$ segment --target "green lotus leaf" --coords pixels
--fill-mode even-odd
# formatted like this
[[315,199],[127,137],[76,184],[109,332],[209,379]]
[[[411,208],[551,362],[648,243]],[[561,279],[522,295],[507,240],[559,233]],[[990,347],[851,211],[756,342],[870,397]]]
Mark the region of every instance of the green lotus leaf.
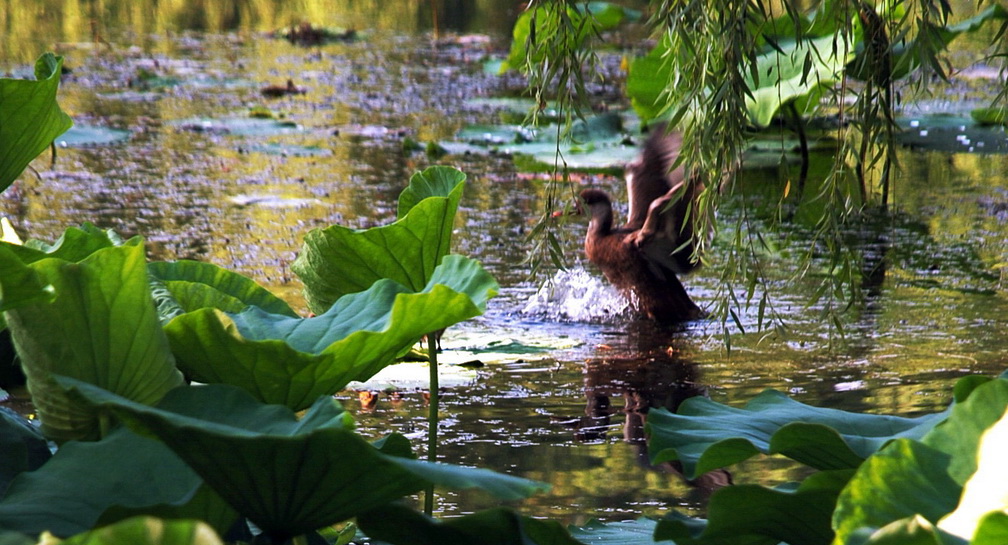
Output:
[[486,545],[530,544],[551,545],[581,545],[558,522],[522,516],[507,508],[495,508],[460,517],[439,521],[399,504],[389,504],[358,515],[357,522],[360,529],[371,538],[394,545],[469,545],[475,543]]
[[[837,80],[853,53],[846,56],[832,51],[833,35],[797,43],[793,40],[779,40],[776,47],[756,57],[756,65],[747,73],[746,82],[751,94],[745,99],[750,121],[756,127],[764,128],[768,126],[784,104],[792,103],[801,114],[811,113],[818,107],[820,98]],[[670,98],[667,91],[672,63],[668,38],[664,37],[648,54],[631,62],[627,78],[627,93],[637,114],[646,122],[663,114]],[[753,74],[758,75],[758,80],[753,79]]]
[[188,312],[202,308],[216,308],[227,312],[238,313],[250,306],[256,306],[267,312],[293,317],[298,316],[287,303],[244,275],[224,269],[209,263],[187,260],[170,262],[153,262],[148,264],[148,272],[166,287],[179,307],[180,313]]
[[860,528],[849,535],[845,545],[959,545],[954,538],[943,532],[930,522],[919,515],[896,521],[878,529],[874,528]]
[[254,307],[238,314],[229,314],[213,309],[202,309],[176,317],[165,328],[179,366],[188,375],[200,382],[233,384],[247,390],[262,402],[281,404],[297,410],[307,407],[319,396],[332,394],[354,380],[366,380],[389,364],[423,335],[481,314],[489,298],[496,294],[498,287],[493,279],[476,261],[457,255],[446,256],[422,292],[414,292],[391,280],[379,280],[366,291],[341,297],[326,313],[316,317],[302,319],[267,313]]
[[60,108],[56,100],[62,68],[63,57],[47,53],[39,57],[35,64],[36,81],[0,78],[0,156],[0,193],[12,184],[29,164],[34,159],[53,143],[54,139],[72,126],[72,120]]
[[210,526],[200,521],[188,520],[163,520],[152,517],[134,517],[117,523],[77,535],[63,541],[61,545],[119,545],[123,544],[138,545],[223,545],[222,541]]
[[110,523],[139,514],[176,518],[195,518],[208,521],[220,532],[225,532],[237,518],[236,513],[213,492],[179,457],[157,440],[140,436],[121,427],[98,442],[69,442],[63,445],[49,461],[38,470],[21,474],[14,480],[0,504],[0,527],[30,535],[48,531],[58,536],[67,537],[84,532],[99,524]]
[[[448,252],[455,215],[462,192],[460,177],[448,175],[445,171],[428,169],[412,182],[400,200],[400,212],[405,208],[409,209],[405,216],[389,225],[363,230],[355,230],[336,225],[320,230],[313,230],[306,236],[302,251],[290,268],[302,279],[309,308],[317,315],[326,312],[335,301],[346,294],[364,291],[379,279],[390,279],[416,291],[423,289],[443,257]],[[417,202],[428,191],[442,193],[453,179],[457,182],[446,195],[429,196]]]
[[[401,192],[398,201],[397,218],[401,219],[418,204],[426,198],[437,197],[448,198],[453,205],[450,209],[453,217],[460,199],[466,178],[464,173],[455,168],[443,166],[433,166],[412,175],[408,186]],[[446,235],[450,240],[450,232]]]
[[837,542],[842,543],[856,531],[881,528],[892,522],[919,515],[933,524],[955,508],[962,489],[947,473],[950,456],[920,442],[907,439],[897,439],[864,462],[838,498],[834,518],[834,528],[837,534]]
[[[567,39],[567,47],[572,50],[580,49],[585,41],[603,31],[613,29],[625,20],[638,20],[642,13],[610,2],[594,1],[583,3],[572,4],[566,10],[565,18],[578,32]],[[560,15],[558,8],[548,9],[537,4],[533,9],[524,11],[517,20],[513,28],[511,46],[508,57],[501,66],[500,73],[504,73],[509,69],[523,69],[529,53],[527,47],[530,39],[534,39],[534,35],[547,36],[558,32]],[[530,59],[534,64],[544,60],[544,53],[535,50]]]
[[852,474],[850,469],[817,473],[807,478],[793,491],[771,489],[755,485],[737,485],[718,489],[711,498],[708,510],[708,520],[691,519],[680,514],[673,514],[658,523],[654,536],[656,541],[672,539],[678,545],[744,543],[748,545],[775,545],[779,543],[794,545],[828,545],[833,536],[830,526],[830,520],[838,495]]
[[[834,35],[796,43],[792,40],[777,42],[778,47],[757,57],[755,68],[749,72],[746,81],[752,95],[746,98],[746,104],[752,124],[760,128],[767,128],[784,104],[793,103],[800,114],[810,114],[818,108],[820,99],[826,91],[830,89],[840,76],[847,61],[854,56],[852,52],[845,56],[840,51],[833,52]],[[751,79],[754,73],[760,77],[758,81]]]
[[626,92],[634,110],[644,123],[660,116],[665,112],[668,100],[667,89],[671,73],[671,61],[668,57],[669,53],[669,38],[663,35],[655,47],[644,56],[634,58],[629,64],[626,82]]
[[26,240],[23,245],[0,243],[16,255],[25,265],[47,258],[56,258],[73,262],[78,262],[100,249],[127,244],[142,244],[142,240],[138,236],[124,242],[113,230],[102,230],[89,223],[85,223],[79,227],[69,227],[64,232],[55,242],[51,243],[35,239]]
[[51,456],[47,441],[35,427],[23,417],[6,407],[0,406],[0,497],[3,497],[4,492],[12,479],[21,472],[35,470],[44,464]]
[[955,510],[937,523],[939,528],[963,539],[972,540],[987,515],[991,513],[1008,513],[1008,488],[1004,487],[1008,479],[1008,467],[1004,464],[1008,451],[1008,413],[1005,413],[996,423],[984,432],[977,448],[976,455],[970,458],[976,459],[976,470],[964,486],[961,500]]
[[1002,107],[982,107],[971,110],[970,115],[976,122],[982,125],[1003,125],[1008,124],[1008,108]]
[[865,543],[921,543],[912,539],[933,540],[938,536],[943,544],[957,541],[977,543],[982,533],[993,540],[1003,531],[998,518],[988,515],[1008,508],[1008,498],[1004,491],[1005,471],[1003,461],[1008,454],[1005,437],[1008,432],[1008,381],[1003,378],[983,381],[966,376],[956,384],[956,391],[966,398],[953,406],[947,419],[937,425],[918,442],[904,439],[891,443],[864,463],[839,498],[834,518],[834,526],[840,539],[851,542],[856,538]]
[[1008,542],[1008,514],[1001,512],[997,512],[989,514],[982,518],[972,541],[972,545],[999,545]]
[[688,478],[742,461],[759,453],[784,455],[818,469],[839,469],[854,468],[889,441],[898,437],[919,438],[947,416],[946,412],[914,418],[852,413],[833,409],[816,408],[792,400],[780,392],[767,390],[750,401],[744,409],[734,408],[700,397],[691,398],[682,404],[677,415],[661,408],[648,413],[647,425],[650,435],[649,450],[652,463],[679,459]]
[[17,245],[0,243],[0,331],[5,327],[2,315],[3,311],[12,309],[24,304],[50,301],[53,297],[53,288],[42,276],[24,263],[12,248]]
[[131,428],[157,436],[205,479],[222,497],[276,541],[293,537],[352,517],[433,484],[463,488],[478,487],[504,499],[522,498],[544,488],[544,484],[483,470],[435,464],[386,454],[352,431],[352,420],[330,396],[320,397],[300,420],[293,411],[280,406],[264,406],[240,389],[223,384],[179,388],[170,392],[156,408],[132,402],[89,384],[62,377],[58,379],[76,397],[114,414]]
[[[922,438],[923,442],[950,455],[952,461],[948,470],[953,479],[962,486],[977,470],[977,451],[978,445],[985,432],[1002,419],[1008,404],[1008,379],[1000,378],[982,383],[973,390],[965,400],[952,406],[948,419],[938,425]],[[965,377],[957,382],[970,381],[969,377]]]
[[51,374],[63,374],[90,382],[142,403],[156,403],[169,389],[182,384],[182,376],[176,368],[168,343],[157,318],[147,283],[147,272],[143,246],[138,244],[100,249],[77,263],[55,258],[46,258],[31,263],[30,267],[54,287],[55,296],[52,301],[26,304],[5,313],[5,318],[27,379],[27,385],[42,422],[42,433],[55,441],[99,437],[99,422],[93,412],[67,399],[64,393],[52,383]]

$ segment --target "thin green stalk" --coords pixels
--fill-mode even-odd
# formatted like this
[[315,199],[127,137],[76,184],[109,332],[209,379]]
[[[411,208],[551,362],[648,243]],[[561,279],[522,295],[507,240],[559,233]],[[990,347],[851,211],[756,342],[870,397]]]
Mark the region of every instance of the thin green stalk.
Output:
[[[430,388],[428,422],[427,461],[436,463],[436,453],[439,411],[439,383],[437,361],[437,344],[435,340],[435,334],[431,333],[427,337],[430,378]],[[424,513],[428,516],[432,516],[434,499],[434,485],[432,484],[425,490]]]

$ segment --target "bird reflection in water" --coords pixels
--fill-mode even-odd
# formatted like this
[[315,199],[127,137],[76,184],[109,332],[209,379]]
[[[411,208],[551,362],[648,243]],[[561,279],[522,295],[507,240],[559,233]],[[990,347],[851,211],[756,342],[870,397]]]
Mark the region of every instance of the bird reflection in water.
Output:
[[[585,415],[569,423],[574,429],[575,439],[581,442],[594,442],[604,440],[611,427],[612,418],[619,410],[624,416],[622,431],[623,440],[633,446],[639,464],[659,471],[682,475],[679,462],[666,462],[653,466],[649,462],[644,427],[647,413],[652,408],[660,407],[675,412],[683,401],[693,396],[706,396],[706,386],[702,383],[698,366],[685,358],[677,347],[682,332],[644,319],[628,324],[625,336],[614,343],[600,348],[598,358],[587,361],[584,368]],[[707,494],[732,483],[731,474],[725,470],[716,470],[686,482]],[[615,398],[623,398],[623,406],[621,411],[612,405]]]

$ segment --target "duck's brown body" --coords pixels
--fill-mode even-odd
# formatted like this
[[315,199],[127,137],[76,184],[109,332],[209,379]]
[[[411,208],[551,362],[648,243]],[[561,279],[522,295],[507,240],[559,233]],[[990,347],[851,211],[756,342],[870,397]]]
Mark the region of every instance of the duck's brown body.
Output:
[[627,181],[629,208],[628,222],[621,227],[613,227],[612,201],[608,194],[596,189],[585,189],[579,196],[591,215],[585,243],[585,251],[589,261],[596,265],[613,285],[633,299],[642,313],[655,320],[669,322],[695,319],[703,314],[684,289],[676,274],[691,272],[699,265],[694,259],[694,230],[700,227],[690,210],[704,186],[697,180],[686,177],[682,167],[672,168],[681,146],[681,136],[676,133],[666,133],[664,126],[656,128],[646,143],[639,159],[628,166]]

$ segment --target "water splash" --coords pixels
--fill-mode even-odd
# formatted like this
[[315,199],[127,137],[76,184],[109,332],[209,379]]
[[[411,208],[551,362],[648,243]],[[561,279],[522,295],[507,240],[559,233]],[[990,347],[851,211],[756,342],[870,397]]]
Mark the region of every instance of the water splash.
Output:
[[527,301],[522,313],[549,321],[572,322],[605,323],[623,321],[634,313],[634,305],[607,282],[592,275],[582,267],[578,266],[567,270],[560,270]]

